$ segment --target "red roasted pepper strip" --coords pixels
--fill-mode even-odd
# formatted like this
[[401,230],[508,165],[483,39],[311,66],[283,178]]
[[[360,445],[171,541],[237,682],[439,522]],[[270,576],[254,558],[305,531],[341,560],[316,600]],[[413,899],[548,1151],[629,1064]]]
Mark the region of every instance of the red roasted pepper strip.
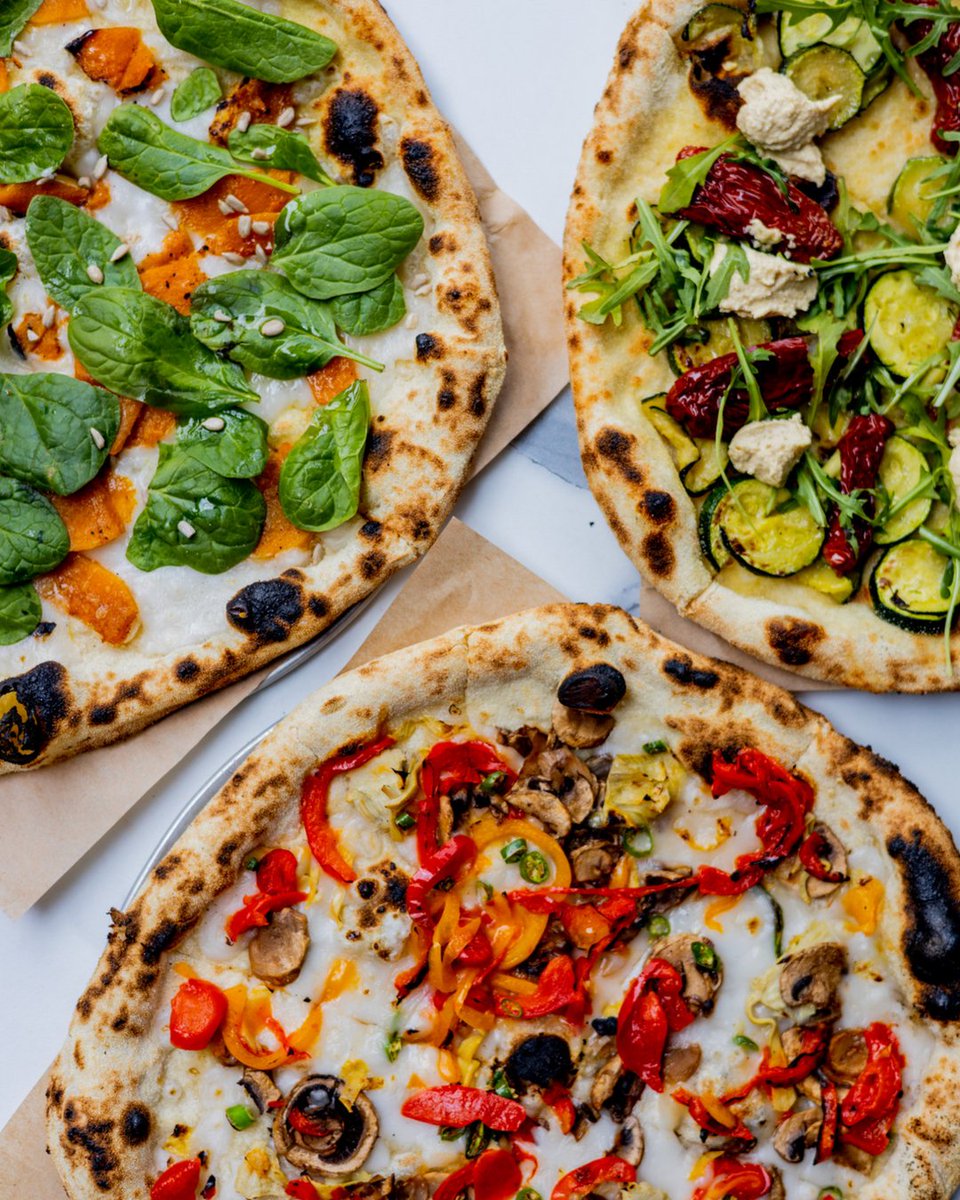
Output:
[[765,1168],[755,1163],[743,1163],[733,1157],[723,1156],[714,1160],[711,1165],[711,1178],[707,1184],[696,1189],[691,1200],[759,1200],[769,1194],[773,1186],[773,1178]]
[[227,1014],[228,1006],[227,997],[221,989],[211,982],[196,977],[183,981],[171,1000],[170,1041],[173,1046],[185,1050],[198,1051],[206,1048],[220,1029]]
[[801,843],[798,853],[799,860],[806,871],[815,878],[824,882],[835,883],[844,882],[848,877],[841,871],[835,871],[825,864],[829,862],[831,853],[830,841],[821,833],[815,830]]
[[840,1112],[842,1139],[874,1155],[881,1154],[888,1144],[890,1131],[899,1109],[904,1061],[896,1035],[888,1025],[874,1021],[864,1032],[868,1054],[866,1065],[842,1101]]
[[200,1179],[202,1165],[199,1159],[190,1159],[177,1162],[165,1169],[152,1185],[150,1191],[150,1200],[194,1200]]
[[636,1168],[617,1155],[608,1155],[587,1163],[564,1175],[555,1186],[551,1194],[551,1200],[569,1200],[587,1194],[602,1183],[631,1183],[636,1181]]
[[426,932],[431,933],[435,923],[426,907],[427,896],[438,883],[456,876],[462,868],[470,865],[476,860],[477,848],[472,839],[461,833],[453,837],[433,854],[414,874],[407,888],[406,897],[407,912],[413,922]]
[[733,1139],[745,1143],[743,1149],[748,1149],[755,1145],[757,1139],[739,1117],[732,1126],[725,1125],[712,1115],[704,1102],[700,1097],[684,1088],[679,1088],[671,1094],[673,1099],[687,1108],[696,1124],[709,1135]]
[[342,883],[353,883],[357,877],[356,873],[340,854],[336,832],[328,824],[327,807],[330,785],[336,775],[351,771],[370,761],[394,744],[394,739],[386,735],[358,749],[329,759],[304,780],[301,796],[301,818],[313,856],[326,874]]
[[474,1200],[511,1200],[521,1188],[523,1181],[520,1167],[510,1150],[502,1149],[488,1149],[475,1160],[473,1179]]
[[[873,413],[853,416],[837,445],[841,461],[840,490],[845,494],[875,487],[887,440],[894,434],[895,427],[888,417]],[[853,571],[871,546],[873,539],[873,528],[865,519],[853,517],[853,540],[841,523],[839,510],[835,509],[832,514],[822,553],[825,560],[837,574],[843,576]],[[872,515],[873,499],[868,496],[865,508]]]
[[422,865],[438,849],[439,803],[440,797],[461,786],[480,783],[486,775],[502,772],[509,787],[516,779],[516,774],[487,743],[478,741],[462,742],[444,741],[435,744],[425,758],[421,767],[420,782],[423,796],[418,805],[417,822],[417,840],[419,861]]
[[456,1200],[473,1183],[476,1164],[476,1160],[467,1163],[446,1177],[440,1184],[434,1194],[433,1200]]
[[769,1049],[765,1048],[761,1066],[757,1076],[757,1082],[774,1087],[788,1087],[803,1080],[815,1071],[824,1058],[829,1040],[830,1028],[821,1025],[803,1029],[799,1054],[786,1066],[771,1066],[769,1062]]
[[226,924],[226,933],[230,941],[235,941],[245,932],[252,928],[266,926],[268,914],[300,902],[307,898],[307,893],[297,890],[297,858],[291,851],[284,849],[274,849],[267,853],[257,867],[258,893],[244,897],[244,907],[231,915]]
[[576,977],[573,961],[565,954],[552,959],[545,968],[539,979],[536,992],[525,995],[496,995],[495,1010],[499,1016],[517,1019],[528,1019],[562,1011],[577,1000]]
[[635,887],[554,887],[514,889],[507,893],[508,900],[521,904],[530,911],[544,913],[561,912],[564,906],[563,896],[579,898],[606,898],[612,901],[635,901],[660,892],[680,888],[690,888],[696,886],[696,878],[690,877],[651,885]]
[[490,1092],[460,1084],[448,1084],[419,1091],[405,1101],[401,1109],[402,1115],[428,1124],[461,1128],[481,1120],[488,1128],[503,1132],[514,1132],[520,1129],[526,1117],[526,1111],[518,1101]]
[[576,1120],[576,1109],[568,1089],[561,1084],[554,1082],[542,1094],[543,1101],[551,1110],[557,1119],[562,1133],[566,1134],[571,1131]]
[[694,1020],[694,1015],[683,1000],[683,980],[678,971],[664,959],[652,958],[631,985],[620,1008],[616,1039],[617,1051],[624,1065],[655,1091],[662,1092],[664,1087],[662,1065],[668,1034],[682,1030]]
[[839,1122],[839,1099],[836,1085],[825,1078],[821,1078],[821,1101],[823,1113],[814,1162],[818,1163],[829,1160],[833,1155],[836,1146]]

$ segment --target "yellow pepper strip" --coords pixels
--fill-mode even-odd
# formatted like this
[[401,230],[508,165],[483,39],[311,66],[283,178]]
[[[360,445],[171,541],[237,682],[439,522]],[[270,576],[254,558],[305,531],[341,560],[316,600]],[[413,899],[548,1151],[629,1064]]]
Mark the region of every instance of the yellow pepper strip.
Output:
[[437,1057],[438,1073],[447,1083],[461,1083],[461,1075],[460,1066],[456,1057],[449,1050],[439,1049]]
[[701,1094],[701,1099],[709,1114],[720,1124],[727,1128],[732,1128],[736,1126],[737,1120],[734,1114],[712,1093],[708,1091]]
[[443,948],[443,958],[445,965],[452,965],[458,957],[469,944],[480,929],[482,924],[480,916],[469,920],[458,926],[447,943]]
[[183,978],[188,979],[198,978],[197,972],[187,963],[180,961],[172,965],[172,970]]
[[884,897],[883,885],[873,877],[864,876],[851,885],[843,894],[842,903],[845,910],[851,919],[848,923],[849,929],[871,936],[876,932],[880,911]]
[[495,1024],[495,1017],[493,1013],[479,1011],[468,1005],[464,1005],[460,1013],[461,1019],[471,1027],[485,1033],[493,1029]]
[[444,963],[442,946],[434,943],[430,948],[428,954],[428,980],[430,985],[434,990],[444,993],[453,993],[457,987],[457,974]]
[[497,972],[491,977],[491,983],[495,988],[521,995],[533,994],[537,989],[537,984],[533,981],[524,979],[520,977]]
[[337,998],[347,990],[356,986],[358,982],[358,973],[355,963],[348,959],[338,958],[333,963],[328,973],[320,995],[320,1002],[326,1002]]
[[743,893],[736,895],[720,897],[709,904],[704,913],[704,923],[709,929],[721,933],[725,931],[717,918],[737,906],[743,898]]
[[703,1176],[711,1162],[722,1154],[722,1151],[708,1151],[698,1158],[688,1177],[691,1181],[695,1181]]
[[[266,1071],[272,1070],[297,1060],[301,1053],[290,1054],[286,1048],[268,1049],[257,1044],[249,1045],[245,1036],[245,1014],[247,1006],[247,988],[243,985],[237,985],[225,991],[228,1005],[227,1016],[222,1029],[222,1037],[227,1050],[243,1065]],[[262,1002],[254,1000],[251,1024],[255,1024],[263,1014]]]
[[623,854],[620,858],[616,866],[611,874],[609,886],[615,888],[631,886],[634,869],[634,860],[629,854]]

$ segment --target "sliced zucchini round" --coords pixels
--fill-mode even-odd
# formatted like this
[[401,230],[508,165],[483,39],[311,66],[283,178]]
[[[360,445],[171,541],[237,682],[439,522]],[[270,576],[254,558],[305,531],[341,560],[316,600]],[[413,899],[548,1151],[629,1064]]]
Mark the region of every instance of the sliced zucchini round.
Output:
[[894,374],[906,378],[925,362],[945,350],[950,340],[958,318],[958,309],[931,288],[917,283],[913,274],[906,269],[887,273],[879,277],[869,290],[865,299],[863,321],[874,353]]
[[840,576],[821,558],[809,566],[804,568],[794,576],[793,582],[800,583],[826,595],[840,604],[845,603],[853,597],[860,588],[860,576],[857,571],[848,575]]
[[912,538],[889,548],[877,562],[870,579],[870,597],[877,615],[893,624],[911,632],[936,634],[944,630],[950,600],[941,594],[948,560],[927,542],[919,538]]
[[759,47],[755,17],[745,10],[725,4],[715,3],[698,10],[688,22],[682,34],[682,42],[689,51],[705,51],[725,42],[724,68],[735,74],[749,73],[756,69],[759,62]]
[[835,27],[827,14],[819,13],[804,17],[795,14],[781,13],[778,22],[778,30],[781,53],[784,59],[788,59],[800,51],[818,43],[825,43],[848,51],[864,71],[870,71],[881,57],[882,51],[867,22],[855,16],[848,17]]
[[935,194],[943,181],[931,178],[932,174],[944,165],[945,160],[938,155],[909,158],[895,181],[888,200],[888,212],[898,226],[905,232],[914,234],[918,225],[924,225],[931,215],[936,199]]
[[793,575],[815,561],[820,552],[825,532],[806,506],[793,498],[788,490],[775,488],[754,479],[745,479],[733,485],[728,499],[722,507],[719,518],[724,543],[737,561],[755,573],[767,576],[784,577]]
[[669,447],[677,469],[681,473],[700,458],[700,449],[682,427],[662,406],[665,394],[661,393],[643,401],[641,405],[642,410],[652,425]]
[[[921,451],[914,445],[901,436],[895,436],[888,439],[879,470],[879,480],[889,495],[892,507],[915,489],[929,472],[927,461]],[[926,520],[931,508],[932,497],[916,497],[895,513],[875,533],[874,541],[880,545],[888,545],[902,540],[917,530]]]
[[705,493],[719,480],[728,463],[728,451],[726,445],[722,442],[718,445],[715,439],[693,439],[700,450],[700,458],[679,473],[688,493],[695,496]]
[[861,111],[865,111],[888,87],[893,78],[893,73],[888,63],[884,60],[868,74],[863,90],[861,102]]
[[725,484],[721,482],[711,490],[705,498],[699,512],[698,527],[700,546],[703,555],[714,569],[719,570],[730,560],[730,553],[723,541],[719,520],[723,504],[730,494]]
[[[729,327],[726,319],[702,321],[697,328],[707,335],[699,340],[672,343],[668,349],[668,355],[671,366],[675,373],[680,374],[722,355],[734,351],[735,347],[729,333]],[[772,330],[769,321],[750,318],[736,318],[736,326],[743,346],[754,346],[772,340]]]
[[866,75],[851,54],[842,48],[824,43],[819,43],[797,53],[785,62],[780,70],[812,101],[821,101],[833,97],[837,98],[829,113],[829,130],[837,130],[860,112]]

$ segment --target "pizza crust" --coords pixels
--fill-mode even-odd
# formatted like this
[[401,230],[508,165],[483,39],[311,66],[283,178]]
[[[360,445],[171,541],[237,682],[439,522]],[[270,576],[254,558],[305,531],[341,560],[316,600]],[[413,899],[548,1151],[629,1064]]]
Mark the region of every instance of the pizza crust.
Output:
[[618,728],[642,718],[647,737],[657,721],[688,769],[703,767],[713,750],[756,744],[814,780],[819,812],[855,834],[866,825],[880,832],[890,854],[882,936],[903,953],[891,956],[916,1020],[932,1032],[937,1044],[919,1095],[901,1113],[894,1147],[857,1194],[868,1200],[908,1194],[915,1200],[946,1200],[960,1180],[960,1100],[960,859],[949,834],[926,802],[890,763],[849,741],[788,693],[730,665],[688,653],[615,608],[560,604],[527,612],[491,624],[462,629],[367,664],[321,689],[279,724],[187,830],[126,914],[115,910],[107,948],[77,1008],[66,1044],[53,1069],[48,1094],[49,1147],[71,1200],[108,1196],[145,1200],[147,1178],[154,1168],[150,1109],[158,1100],[146,1083],[163,1047],[151,1040],[167,955],[241,873],[245,857],[295,816],[302,779],[319,761],[368,739],[386,725],[427,710],[486,725],[548,724],[558,682],[573,670],[600,660],[617,666],[628,679],[627,697],[618,708]]

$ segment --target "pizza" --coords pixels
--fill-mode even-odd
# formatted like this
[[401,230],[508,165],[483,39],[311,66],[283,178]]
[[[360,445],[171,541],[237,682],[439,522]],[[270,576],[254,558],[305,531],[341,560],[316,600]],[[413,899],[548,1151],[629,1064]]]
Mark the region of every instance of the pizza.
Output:
[[505,353],[490,261],[473,192],[414,61],[376,0],[155,0],[11,0],[0,18],[0,772],[30,768],[119,739],[308,640],[430,545],[451,510],[502,383]]
[[857,0],[736,0],[729,4],[644,4],[628,24],[583,154],[568,216],[565,251],[568,336],[582,456],[590,482],[617,536],[645,579],[687,616],[757,657],[816,679],[877,691],[948,690],[956,687],[960,458],[957,321],[960,316],[956,53],[960,45],[960,18],[950,3],[867,4]]
[[960,1075],[960,858],[932,809],[889,763],[844,738],[790,696],[735,667],[687,654],[615,608],[558,605],[459,630],[368,664],[328,685],[281,722],[189,828],[127,911],[114,910],[107,948],[82,998],[47,1090],[49,1147],[71,1200],[298,1197],[302,1200],[570,1200],[597,1196],[627,1200],[890,1200],[947,1200],[960,1178],[956,1096]]

